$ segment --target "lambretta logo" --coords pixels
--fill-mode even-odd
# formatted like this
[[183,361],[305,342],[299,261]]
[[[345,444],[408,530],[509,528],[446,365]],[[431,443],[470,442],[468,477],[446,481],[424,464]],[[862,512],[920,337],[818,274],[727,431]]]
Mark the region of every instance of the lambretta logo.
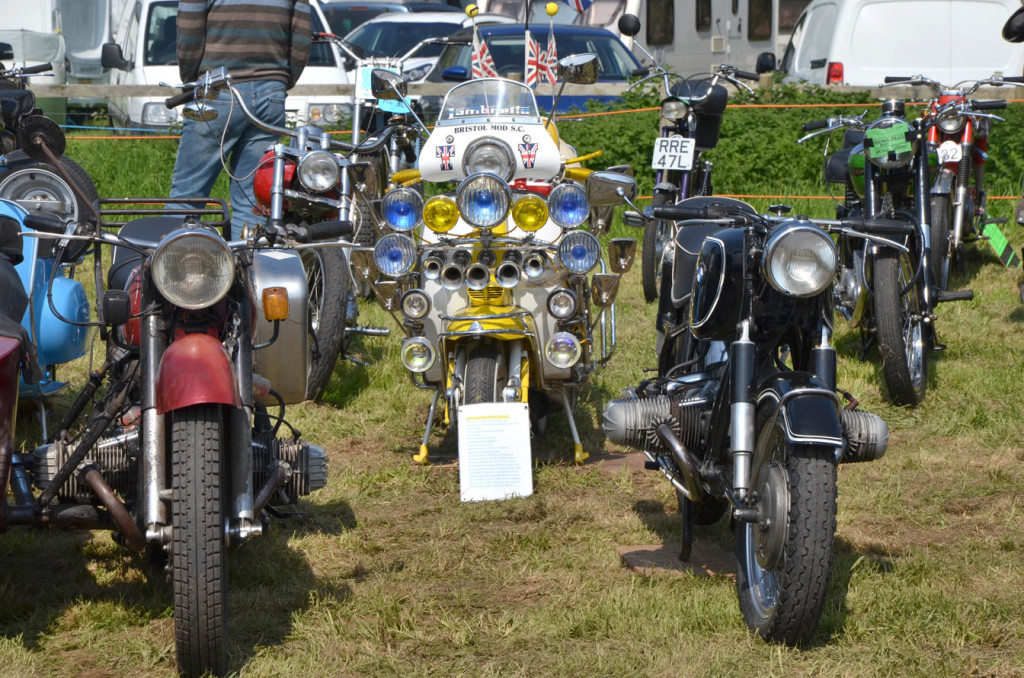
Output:
[[498,107],[482,105],[476,107],[454,108],[448,109],[448,117],[498,116],[499,115],[504,116],[529,115],[533,114],[530,108],[522,106]]

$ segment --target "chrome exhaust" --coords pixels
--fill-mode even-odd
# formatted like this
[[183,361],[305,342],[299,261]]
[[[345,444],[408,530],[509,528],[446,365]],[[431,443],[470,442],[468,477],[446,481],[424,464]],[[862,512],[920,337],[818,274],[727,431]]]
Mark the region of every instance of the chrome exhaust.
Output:
[[519,266],[515,263],[511,261],[505,261],[498,266],[495,271],[495,279],[498,285],[505,289],[513,288],[520,282],[521,276],[521,272]]
[[443,288],[450,291],[456,291],[461,288],[465,276],[463,268],[457,264],[449,264],[441,269],[439,276],[440,283]]
[[490,271],[486,266],[480,263],[474,263],[467,268],[465,272],[465,279],[468,289],[476,291],[483,290],[488,284],[490,280]]
[[523,263],[523,272],[528,279],[535,280],[544,273],[545,263],[545,258],[542,252],[536,251],[532,251],[526,258]]
[[432,252],[423,260],[422,267],[423,276],[428,280],[436,280],[440,277],[442,269],[444,265],[442,256],[436,252]]

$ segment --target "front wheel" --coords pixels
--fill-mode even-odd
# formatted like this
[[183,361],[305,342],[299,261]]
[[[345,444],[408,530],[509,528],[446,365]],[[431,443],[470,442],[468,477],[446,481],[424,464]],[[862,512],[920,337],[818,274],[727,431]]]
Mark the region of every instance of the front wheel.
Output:
[[874,311],[878,345],[881,354],[883,376],[890,398],[894,404],[916,406],[924,400],[927,384],[927,346],[926,331],[918,286],[910,283],[915,277],[909,259],[896,250],[886,248],[879,251],[874,260],[873,273]]
[[953,251],[950,247],[950,233],[952,225],[952,203],[949,195],[933,195],[930,201],[930,230],[931,250],[928,262],[933,281],[939,288],[944,290],[948,289]]
[[[655,301],[658,297],[660,280],[667,247],[671,246],[673,223],[666,220],[656,219],[645,228],[643,237],[641,265],[642,283],[644,297],[647,302]],[[652,199],[651,206],[658,206],[674,203],[674,195],[664,192],[657,192]]]
[[340,248],[328,247],[302,250],[301,259],[306,274],[309,299],[310,329],[315,341],[307,387],[307,399],[315,399],[323,392],[330,380],[335,364],[343,346],[349,301],[350,276],[345,255]]
[[754,489],[759,499],[759,522],[736,523],[737,590],[741,612],[748,627],[764,639],[793,646],[805,643],[814,635],[824,606],[830,578],[836,522],[836,469],[833,450],[827,448],[795,446],[788,442],[781,423],[772,431],[774,451],[755,481]]
[[467,361],[465,370],[465,404],[491,403],[499,401],[504,383],[502,376],[501,354],[494,345],[482,344],[472,350]]
[[184,676],[221,675],[227,670],[227,579],[225,529],[227,492],[224,486],[228,478],[224,465],[224,417],[220,406],[198,405],[172,412],[171,418],[172,494],[172,531],[170,547],[171,576],[174,596],[173,610],[178,670]]

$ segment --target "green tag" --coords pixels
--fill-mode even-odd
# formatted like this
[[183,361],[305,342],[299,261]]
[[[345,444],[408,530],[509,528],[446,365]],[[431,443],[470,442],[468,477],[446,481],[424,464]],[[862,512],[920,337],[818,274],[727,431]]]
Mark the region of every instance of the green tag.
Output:
[[1014,252],[1005,236],[995,223],[991,222],[986,222],[983,226],[983,235],[987,237],[991,245],[1005,267],[1021,267],[1021,262]]
[[909,126],[903,122],[887,128],[876,128],[866,131],[866,139],[870,142],[865,144],[871,157],[885,157],[890,153],[899,154],[912,152],[912,144],[908,138]]

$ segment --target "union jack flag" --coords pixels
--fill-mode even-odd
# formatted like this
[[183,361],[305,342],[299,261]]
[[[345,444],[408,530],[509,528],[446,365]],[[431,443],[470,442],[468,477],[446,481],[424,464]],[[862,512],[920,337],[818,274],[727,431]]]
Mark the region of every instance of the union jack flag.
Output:
[[529,87],[533,87],[538,84],[541,74],[541,69],[547,67],[543,61],[538,42],[528,32],[526,35],[526,47],[525,84]]
[[568,6],[573,7],[576,11],[581,13],[587,9],[593,2],[593,0],[563,0]]
[[498,77],[496,67],[485,40],[480,39],[474,24],[472,63],[472,78],[493,77]]
[[454,145],[441,145],[436,148],[436,157],[441,160],[440,170],[445,171],[449,171],[453,169],[453,165],[452,160],[455,155],[455,149]]
[[542,75],[546,78],[549,83],[553,85],[556,84],[556,67],[558,59],[557,49],[553,29],[553,21],[552,23],[549,32],[546,50],[541,53],[541,67],[543,71]]
[[531,169],[535,166],[537,151],[539,144],[537,143],[523,143],[518,145],[518,149],[520,153],[523,162],[524,168]]

